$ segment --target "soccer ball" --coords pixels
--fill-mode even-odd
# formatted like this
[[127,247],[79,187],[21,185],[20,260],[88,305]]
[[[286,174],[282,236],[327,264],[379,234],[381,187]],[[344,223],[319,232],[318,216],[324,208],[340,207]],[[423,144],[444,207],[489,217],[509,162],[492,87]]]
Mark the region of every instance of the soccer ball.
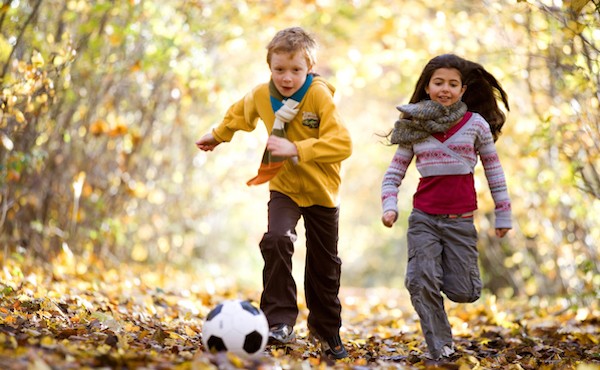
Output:
[[243,357],[252,357],[262,352],[265,348],[267,343],[269,331],[268,324],[266,317],[262,311],[248,301],[238,300],[226,300],[219,304],[210,311],[202,328],[202,342],[205,348],[211,352],[218,352],[227,351]]

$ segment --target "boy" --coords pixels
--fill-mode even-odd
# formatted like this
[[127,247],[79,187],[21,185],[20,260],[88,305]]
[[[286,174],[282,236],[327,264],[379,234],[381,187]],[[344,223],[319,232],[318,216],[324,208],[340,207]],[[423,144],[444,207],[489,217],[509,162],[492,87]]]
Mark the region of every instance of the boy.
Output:
[[307,306],[309,313],[307,321],[311,334],[320,341],[323,354],[338,360],[348,356],[339,334],[341,323],[341,304],[338,297],[342,262],[338,256],[339,191],[341,162],[350,156],[352,149],[351,139],[333,101],[334,87],[312,72],[316,62],[316,41],[301,28],[294,27],[279,31],[267,46],[267,60],[271,73],[271,81],[256,87],[242,99],[231,106],[220,124],[195,143],[203,151],[211,151],[222,142],[229,142],[237,130],[250,131],[255,129],[259,118],[263,121],[270,135],[258,175],[247,183],[253,185],[269,181],[270,199],[268,206],[268,229],[259,244],[264,262],[263,275],[263,289],[260,306],[269,321],[271,342],[288,343],[296,338],[293,330],[298,314],[296,285],[292,275],[292,257],[297,236],[295,229],[299,218],[303,217],[306,233],[306,262],[304,284]]

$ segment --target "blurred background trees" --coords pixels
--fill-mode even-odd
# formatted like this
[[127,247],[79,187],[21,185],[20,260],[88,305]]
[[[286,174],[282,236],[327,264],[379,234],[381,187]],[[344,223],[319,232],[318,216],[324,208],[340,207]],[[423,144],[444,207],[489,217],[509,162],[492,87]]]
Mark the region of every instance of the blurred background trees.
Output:
[[[299,24],[314,34],[321,46],[317,71],[337,86],[336,99],[355,140],[354,155],[344,163],[340,250],[344,263],[344,285],[403,287],[406,221],[418,175],[413,167],[400,191],[401,221],[391,231],[380,224],[379,182],[395,150],[378,136],[391,128],[398,114],[394,107],[408,100],[422,67],[433,56],[450,51],[483,64],[506,87],[512,108],[498,145],[513,201],[514,230],[502,241],[493,237],[493,206],[485,178],[477,173],[480,208],[476,220],[481,236],[481,261],[487,288],[499,295],[562,295],[584,300],[597,298],[600,290],[600,153],[599,91],[600,7],[599,1],[409,1],[402,4],[386,0],[164,1],[4,0],[0,9],[0,58],[2,87],[0,121],[0,258],[19,258],[48,263],[65,250],[81,258],[83,272],[90,255],[108,264],[139,262],[159,267],[168,264],[251,285],[259,285],[261,263],[257,245],[266,227],[267,186],[248,188],[244,182],[255,174],[266,139],[264,128],[237,137],[210,154],[197,151],[193,142],[220,120],[228,106],[258,83],[269,80],[265,46],[278,29]],[[304,245],[300,239],[295,260],[298,277],[302,276]]]

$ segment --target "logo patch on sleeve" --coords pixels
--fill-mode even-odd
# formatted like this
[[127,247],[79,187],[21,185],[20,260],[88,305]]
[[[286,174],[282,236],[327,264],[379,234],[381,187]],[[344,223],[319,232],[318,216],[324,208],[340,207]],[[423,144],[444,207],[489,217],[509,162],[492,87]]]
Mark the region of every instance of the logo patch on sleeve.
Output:
[[319,127],[320,123],[319,117],[315,113],[311,112],[303,112],[302,123],[303,126],[306,126],[314,129]]

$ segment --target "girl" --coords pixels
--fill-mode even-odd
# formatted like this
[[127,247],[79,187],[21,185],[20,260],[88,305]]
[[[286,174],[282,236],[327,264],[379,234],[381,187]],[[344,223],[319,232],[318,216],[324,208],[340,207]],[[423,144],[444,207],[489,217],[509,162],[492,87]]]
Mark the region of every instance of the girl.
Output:
[[508,111],[509,109],[506,93],[494,77],[480,65],[451,54],[434,57],[425,67],[417,83],[409,104],[396,107],[402,114],[387,138],[398,146],[392,161],[383,177],[381,195],[383,210],[382,223],[391,228],[398,218],[397,197],[398,191],[410,163],[415,155],[417,168],[422,177],[413,198],[413,209],[408,220],[408,262],[405,281],[413,306],[418,314],[431,359],[438,359],[451,356],[455,352],[450,325],[444,307],[442,292],[452,301],[463,303],[477,301],[482,287],[478,265],[477,234],[473,221],[473,212],[478,208],[473,174],[478,154],[481,159],[495,205],[496,236],[503,237],[511,227],[511,206],[504,175],[494,144],[505,121],[505,116],[498,106],[496,99],[500,98]]

